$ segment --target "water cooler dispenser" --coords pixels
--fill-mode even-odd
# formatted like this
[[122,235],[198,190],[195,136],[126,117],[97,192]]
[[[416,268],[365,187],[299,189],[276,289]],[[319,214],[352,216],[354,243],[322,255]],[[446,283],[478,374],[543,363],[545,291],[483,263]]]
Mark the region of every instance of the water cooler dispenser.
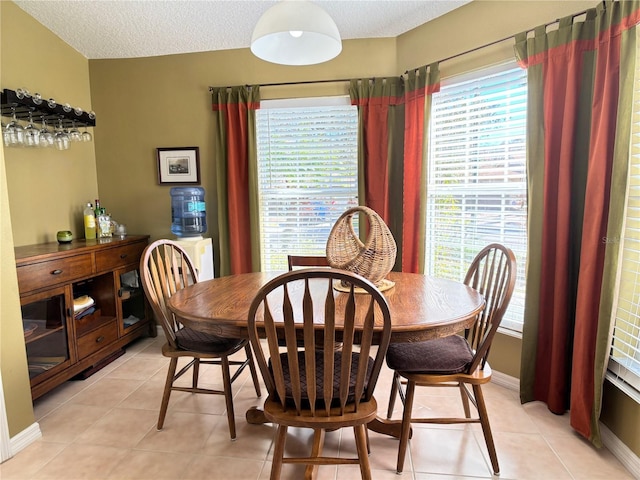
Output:
[[198,273],[199,280],[205,280],[214,278],[213,251],[211,238],[203,238],[202,234],[206,232],[206,210],[204,198],[204,189],[200,187],[174,187],[170,189],[171,199],[172,221],[171,229],[172,233],[177,236],[176,242],[185,250],[191,259]]

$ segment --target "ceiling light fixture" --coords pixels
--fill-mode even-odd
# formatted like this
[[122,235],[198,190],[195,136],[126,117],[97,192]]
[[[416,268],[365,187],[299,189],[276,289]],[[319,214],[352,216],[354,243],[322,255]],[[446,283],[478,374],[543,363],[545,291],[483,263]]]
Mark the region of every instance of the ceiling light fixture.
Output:
[[253,32],[251,43],[251,50],[254,55],[268,62],[285,65],[312,65],[328,61],[336,57],[342,50],[341,38],[336,24],[325,10],[311,2],[306,0],[281,0],[264,13],[259,19]]

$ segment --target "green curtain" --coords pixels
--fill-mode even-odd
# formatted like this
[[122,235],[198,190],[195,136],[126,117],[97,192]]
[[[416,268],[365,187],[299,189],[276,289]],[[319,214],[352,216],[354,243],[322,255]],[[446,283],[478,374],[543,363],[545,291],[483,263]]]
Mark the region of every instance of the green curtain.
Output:
[[435,63],[408,72],[405,91],[405,116],[403,182],[402,199],[403,203],[402,228],[402,272],[424,273],[425,267],[427,185],[427,163],[429,119],[431,111],[432,94],[440,90],[439,64]]
[[404,83],[402,77],[389,77],[391,78],[351,79],[349,91],[352,105],[358,106],[358,158],[359,202],[377,212],[387,225],[395,239],[398,249],[395,270],[400,265],[402,254],[401,250],[402,220],[402,183],[403,175]]
[[528,71],[527,158],[529,224],[527,281],[521,373],[521,398],[523,402],[538,400],[545,402],[551,411],[561,414],[569,410],[571,427],[597,445],[601,445],[598,423],[601,407],[602,387],[608,356],[619,243],[607,241],[621,236],[626,190],[631,119],[630,110],[635,67],[636,25],[640,18],[640,2],[604,2],[588,11],[584,20],[567,17],[559,20],[558,28],[547,32],[545,26],[537,27],[530,39],[525,32],[516,37],[516,58]]
[[218,218],[220,250],[217,254],[220,260],[220,276],[258,271],[260,266],[259,216],[257,169],[256,127],[255,110],[259,108],[260,96],[259,85],[212,88],[212,108],[215,115],[214,160],[216,165],[218,206]]

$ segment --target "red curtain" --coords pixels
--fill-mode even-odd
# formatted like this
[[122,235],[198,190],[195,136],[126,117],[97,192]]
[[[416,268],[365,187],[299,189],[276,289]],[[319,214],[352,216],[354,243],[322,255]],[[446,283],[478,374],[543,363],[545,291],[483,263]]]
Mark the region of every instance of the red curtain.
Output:
[[557,30],[546,32],[546,27],[539,27],[532,38],[519,35],[516,50],[520,64],[529,70],[528,166],[530,204],[528,216],[541,219],[540,223],[530,222],[529,235],[530,255],[527,277],[528,288],[525,312],[521,382],[522,401],[538,400],[546,402],[552,412],[560,414],[570,409],[571,426],[596,444],[600,443],[597,421],[600,407],[599,395],[603,374],[595,365],[606,365],[606,359],[596,360],[596,351],[608,351],[597,344],[598,332],[609,329],[612,313],[601,314],[604,264],[611,200],[611,178],[616,140],[629,141],[628,133],[620,133],[618,106],[627,102],[620,99],[621,33],[638,22],[638,2],[607,2],[588,12],[584,21],[575,22],[573,16],[561,19]]
[[425,210],[426,158],[424,135],[425,113],[430,111],[430,96],[440,89],[438,64],[434,64],[428,67],[428,75],[426,66],[419,69],[408,72],[405,91],[404,173],[403,180],[402,271],[416,273],[422,271],[424,263],[425,223],[426,214]]
[[251,147],[255,140],[255,135],[249,132],[255,128],[255,110],[259,108],[259,94],[258,87],[240,86],[236,87],[212,89],[212,108],[217,114],[217,126],[215,140],[216,161],[218,181],[219,224],[221,256],[221,275],[245,273],[253,271],[252,260],[252,235],[250,209],[250,152],[256,149]]
[[359,142],[360,202],[376,211],[389,227],[397,244],[398,253],[394,269],[413,272],[423,271],[424,261],[424,237],[426,195],[425,190],[425,115],[429,111],[431,94],[439,90],[439,72],[437,63],[408,72],[406,81],[400,77],[351,80],[350,91],[352,104],[358,106],[359,116]]
[[397,142],[402,139],[394,138],[393,134],[397,119],[396,107],[403,103],[403,83],[401,78],[397,77],[356,80],[352,80],[350,87],[351,104],[358,106],[359,118],[359,137],[358,141],[359,173],[361,174],[360,203],[376,211],[389,226],[391,220],[390,189],[390,182],[393,142]]

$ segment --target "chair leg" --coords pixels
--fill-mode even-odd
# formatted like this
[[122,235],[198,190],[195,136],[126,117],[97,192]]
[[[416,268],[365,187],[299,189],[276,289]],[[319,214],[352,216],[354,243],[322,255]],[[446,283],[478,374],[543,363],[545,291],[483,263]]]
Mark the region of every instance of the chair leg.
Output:
[[178,359],[174,357],[175,358],[171,358],[167,374],[159,415],[157,426],[157,430],[162,430],[167,410],[174,379],[175,374],[177,366]]
[[387,415],[387,419],[391,419],[393,411],[395,405],[395,401],[399,386],[398,385],[400,378],[398,372],[394,370],[394,372],[389,400]]
[[223,386],[227,412],[228,422],[231,440],[235,440],[236,438],[235,419],[234,417],[233,398],[231,383],[229,359],[226,355],[221,358],[222,373],[223,375]]
[[367,454],[370,455],[371,453],[370,443],[369,432],[368,434],[369,430],[367,426],[365,429],[365,430],[367,450]]
[[[310,457],[315,458],[320,457],[322,454],[325,438],[325,433],[326,433],[324,429],[314,429],[314,434],[312,448]],[[317,477],[318,465],[308,464],[305,470],[304,479],[307,480],[311,480]]]
[[411,429],[411,419],[415,388],[415,382],[409,379],[407,383],[402,422],[397,464],[397,473],[402,473]]
[[194,358],[193,368],[192,389],[196,389],[198,385],[199,371],[200,363],[200,359],[196,358]]
[[461,382],[459,382],[459,388],[466,419],[467,418],[471,418],[471,415],[469,403],[469,399],[465,385]]
[[255,389],[257,397],[261,397],[261,391],[259,383],[259,380],[253,357],[253,356],[250,344],[246,344],[245,349],[246,354],[249,364],[249,366]]
[[493,469],[495,475],[499,475],[499,467],[497,455],[487,413],[486,406],[480,385],[473,385],[473,389],[478,409],[479,417],[488,451],[491,461]]
[[282,468],[284,451],[285,443],[287,432],[288,427],[285,425],[278,425],[276,439],[274,447],[270,480],[279,480]]
[[360,468],[361,472],[361,476],[363,480],[371,480],[372,477],[367,448],[366,425],[356,425],[354,428],[354,433]]

